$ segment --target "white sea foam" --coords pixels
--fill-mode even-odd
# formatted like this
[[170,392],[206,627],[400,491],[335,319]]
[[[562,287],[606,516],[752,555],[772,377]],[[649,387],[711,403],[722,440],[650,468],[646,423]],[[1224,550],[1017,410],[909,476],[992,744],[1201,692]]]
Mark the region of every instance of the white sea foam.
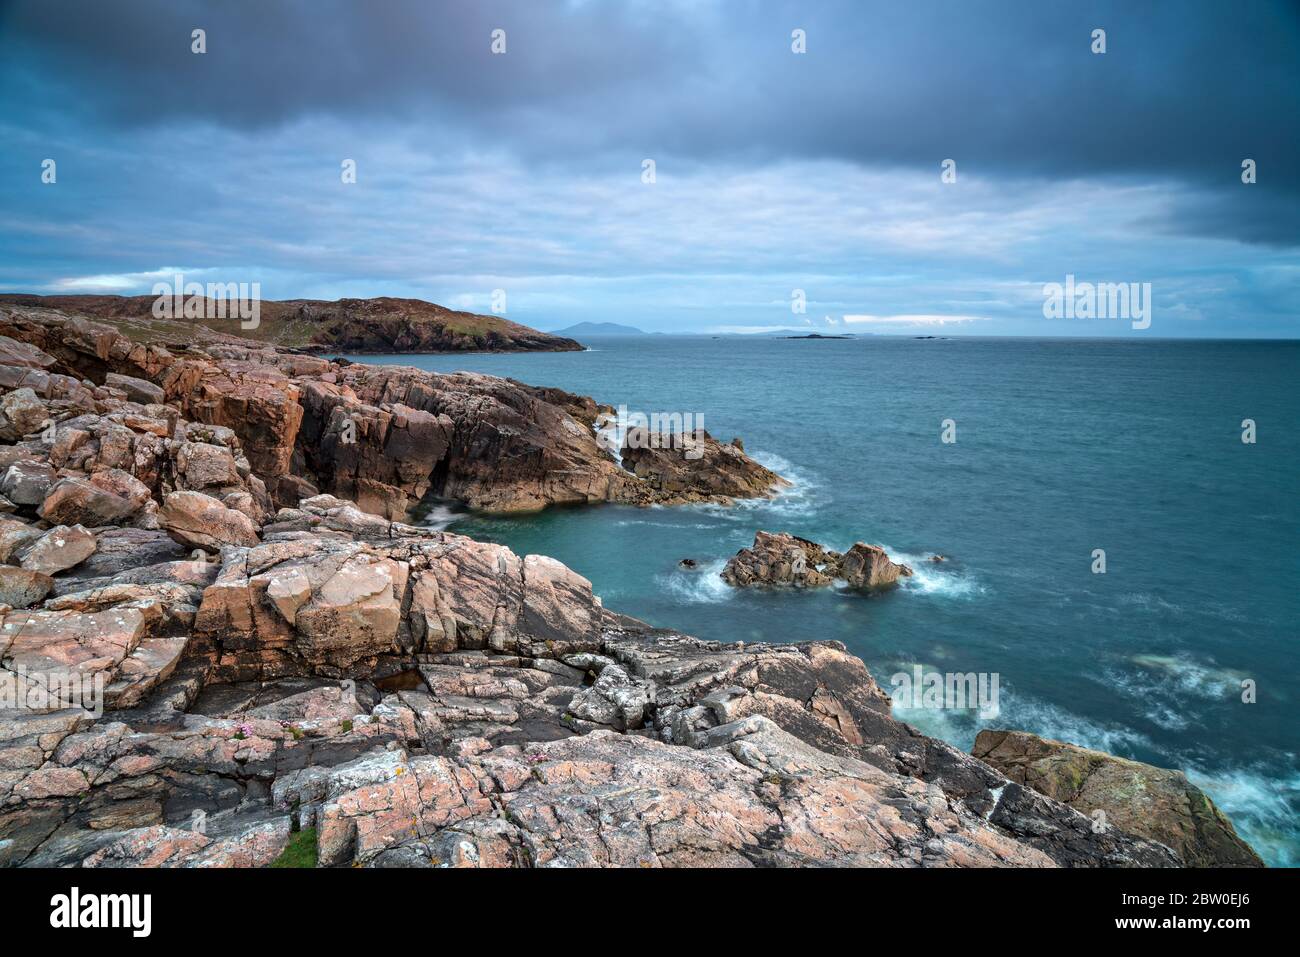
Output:
[[729,521],[754,524],[757,512],[765,518],[781,519],[796,518],[809,515],[832,500],[821,491],[821,484],[812,473],[773,453],[757,451],[748,454],[757,462],[791,482],[790,486],[779,488],[773,498],[737,499],[731,508],[710,504],[694,506]]
[[1174,655],[1139,654],[1132,657],[1131,661],[1148,672],[1159,676],[1160,682],[1173,690],[1222,700],[1229,695],[1239,693],[1242,680],[1248,677],[1244,672],[1222,667],[1211,661],[1200,660],[1185,652],[1181,652]]
[[945,741],[964,750],[969,750],[978,731],[978,717],[976,711],[932,708],[909,708],[895,703],[892,712],[894,718],[911,725],[927,736]]
[[[891,698],[893,717],[915,727],[927,736],[946,741],[968,751],[983,722],[976,709],[910,707],[903,703],[901,698]],[[918,666],[924,673],[943,672],[949,670],[933,662],[897,660],[889,663],[887,668],[871,670],[880,680],[882,689],[891,696],[894,689],[890,679],[894,675],[900,673],[911,675]],[[947,656],[941,653],[935,656],[941,659]],[[994,718],[994,725],[1001,726]]]
[[428,528],[439,531],[444,530],[456,521],[466,517],[465,513],[456,511],[446,505],[434,505],[420,522],[420,527]]
[[656,579],[666,592],[682,602],[692,604],[711,604],[723,602],[731,599],[735,593],[734,589],[723,581],[720,575],[726,563],[724,559],[702,563],[693,570],[679,569],[667,574],[657,576]]
[[1002,695],[1002,713],[993,725],[998,727],[1025,730],[1038,735],[1121,756],[1132,754],[1137,747],[1153,747],[1146,736],[1137,731],[1117,725],[1103,725],[1044,701],[1011,692],[1004,688]]
[[985,594],[986,590],[968,571],[955,569],[950,563],[937,563],[929,561],[929,556],[912,554],[896,550],[886,545],[881,545],[893,561],[909,565],[913,571],[912,577],[899,579],[899,585],[904,591],[950,598],[970,598]]
[[1135,748],[1151,746],[1148,739],[1139,732],[1116,725],[1103,725],[1026,694],[1018,693],[1003,682],[1000,691],[998,716],[985,719],[972,710],[894,708],[895,718],[917,726],[922,732],[969,751],[979,730],[986,728],[1001,729],[1012,728],[1122,756],[1133,753]]
[[974,709],[908,708],[895,703],[893,709],[894,718],[913,725],[929,736],[944,740],[969,752],[977,733],[984,728],[1002,729],[1011,728],[1112,753],[1129,753],[1134,746],[1144,743],[1146,739],[1138,732],[1119,727],[1105,727],[1079,715],[1073,714],[1056,706],[1015,692],[1003,686],[999,698],[999,714],[985,719]]
[[1181,605],[1170,602],[1158,596],[1147,593],[1127,593],[1119,596],[1118,603],[1122,605],[1135,606],[1147,611],[1165,614],[1181,615],[1186,611]]
[[1108,667],[1101,672],[1100,680],[1109,687],[1117,690],[1136,703],[1146,718],[1161,728],[1172,731],[1183,731],[1203,723],[1204,714],[1196,705],[1208,701],[1227,701],[1237,699],[1243,674],[1198,661],[1185,653],[1173,656],[1137,655],[1127,659],[1138,668]]
[[617,463],[622,464],[621,449],[623,437],[620,433],[617,417],[608,417],[603,413],[597,417],[592,427],[598,445],[612,456]]
[[688,529],[703,530],[715,530],[718,526],[711,523],[689,523],[685,524],[672,522],[658,522],[639,519],[627,519],[614,522],[615,527],[649,527],[666,528],[676,530]]
[[[1238,832],[1271,867],[1300,867],[1300,851],[1294,837],[1295,822],[1300,812],[1300,771],[1285,775],[1245,768],[1206,773],[1192,764],[1184,768],[1189,780],[1207,793],[1214,802],[1229,818]],[[1286,755],[1288,762],[1295,765],[1296,755]]]

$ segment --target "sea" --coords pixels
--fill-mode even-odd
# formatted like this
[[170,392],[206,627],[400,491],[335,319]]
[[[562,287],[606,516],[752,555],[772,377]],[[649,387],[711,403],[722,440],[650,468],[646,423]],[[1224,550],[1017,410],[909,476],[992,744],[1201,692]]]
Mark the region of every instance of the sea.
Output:
[[[885,691],[902,689],[901,674],[997,676],[996,707],[897,696],[895,715],[967,751],[981,728],[1019,729],[1188,773],[1270,865],[1300,865],[1300,345],[1299,341],[864,337],[849,339],[658,335],[590,338],[583,353],[348,356],[353,361],[484,372],[579,393],[631,413],[690,416],[722,442],[739,435],[748,454],[794,483],[774,500],[674,507],[571,506],[513,518],[476,515],[449,503],[430,503],[424,522],[515,549],[554,556],[588,578],[608,608],[706,639],[780,642],[837,639],[865,661]],[[838,588],[814,591],[732,589],[718,577],[724,563],[761,530],[790,532],[842,551],[859,541],[881,545],[915,572],[893,591],[867,596]]]

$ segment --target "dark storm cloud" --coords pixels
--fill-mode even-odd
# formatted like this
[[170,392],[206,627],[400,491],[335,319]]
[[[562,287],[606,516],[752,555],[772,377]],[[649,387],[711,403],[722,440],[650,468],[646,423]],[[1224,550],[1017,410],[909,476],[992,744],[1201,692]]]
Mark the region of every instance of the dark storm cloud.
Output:
[[[580,98],[596,84],[608,93],[649,78],[674,58],[677,39],[671,34],[642,28],[641,18],[607,3],[585,5],[568,12],[558,4],[411,0],[287,0],[211,2],[192,0],[130,0],[116,4],[93,0],[20,1],[8,4],[0,41],[10,65],[39,80],[52,105],[101,115],[112,124],[152,124],[177,119],[203,119],[238,128],[263,129],[306,115],[324,113],[347,117],[425,113],[434,118],[460,116],[490,127],[500,110],[528,110]],[[495,58],[489,50],[490,32],[499,26],[508,30],[509,55]],[[190,51],[190,34],[197,27],[207,31],[207,55],[198,58]]]
[[[593,163],[604,153],[669,154],[680,160],[766,161],[775,158],[835,158],[862,164],[934,164],[949,156],[970,173],[1064,177],[1132,174],[1177,177],[1207,186],[1239,186],[1240,161],[1253,157],[1271,194],[1288,193],[1282,212],[1293,212],[1300,189],[1300,7],[1287,2],[1235,4],[1192,0],[1113,4],[918,2],[892,4],[744,2],[572,2],[461,0],[362,3],[337,0],[208,3],[149,0],[122,3],[20,1],[7,6],[0,42],[6,86],[29,91],[22,108],[91,114],[113,125],[158,124],[187,119],[255,130],[322,113],[357,121],[419,118],[428,137],[458,136],[473,147],[506,147],[534,161]],[[1280,207],[1244,208],[1237,223],[1220,203],[1183,214],[1183,225],[1237,230],[1242,238],[1261,241],[1295,240],[1296,224],[1276,215]],[[207,56],[190,55],[188,36],[196,25],[208,30]],[[509,53],[493,57],[488,36],[496,26],[507,30]],[[790,55],[790,30],[807,30],[808,55]],[[1098,26],[1107,30],[1107,53],[1092,54],[1089,33]]]
[[[808,323],[858,322],[865,331],[922,325],[1010,334],[1063,334],[1043,326],[1042,283],[1066,277],[1152,281],[1163,335],[1295,335],[1300,294],[1299,27],[1293,3],[1172,0],[1158,3],[708,0],[229,0],[201,3],[190,0],[0,1],[0,291],[144,293],[180,268],[197,277],[262,281],[269,298],[410,295],[483,311],[494,288],[510,289],[511,317],[544,328],[612,318],[659,330],[739,329],[791,323],[791,290],[808,290]],[[345,156],[359,164],[359,182],[344,186],[339,171]],[[940,184],[939,162],[956,159],[960,182]],[[489,34],[506,29],[509,53],[493,56]],[[790,31],[807,30],[808,53],[791,54]],[[640,181],[644,157],[659,162],[656,186]],[[1240,183],[1244,158],[1258,161],[1258,184]],[[57,186],[40,179],[45,158],[58,158]],[[207,30],[207,54],[189,52],[194,28]],[[1094,56],[1089,34],[1105,28],[1108,52]]]

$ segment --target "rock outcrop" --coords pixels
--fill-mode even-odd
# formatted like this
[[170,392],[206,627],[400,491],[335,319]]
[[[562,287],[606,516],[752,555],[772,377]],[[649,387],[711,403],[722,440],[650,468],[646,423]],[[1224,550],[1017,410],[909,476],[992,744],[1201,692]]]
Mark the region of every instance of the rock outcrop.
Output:
[[[465,373],[442,375],[412,368],[335,362],[227,335],[196,343],[190,326],[147,346],[104,324],[46,309],[0,304],[0,333],[21,365],[1,368],[0,437],[22,444],[0,486],[28,500],[49,489],[59,468],[93,474],[108,467],[125,470],[149,487],[155,499],[176,488],[202,491],[260,521],[274,504],[290,505],[321,490],[344,497],[385,518],[409,520],[425,498],[438,497],[493,512],[533,511],[557,504],[616,502],[644,505],[702,501],[719,502],[771,494],[785,481],[749,458],[735,444],[724,446],[705,436],[702,457],[686,457],[687,449],[664,447],[620,461],[597,441],[596,419],[601,410],[592,399],[490,376]],[[224,500],[236,492],[252,496],[249,508]],[[51,424],[51,443],[34,436]]]
[[800,588],[828,587],[838,578],[854,589],[876,590],[893,586],[900,577],[910,577],[913,573],[909,566],[893,562],[880,546],[858,542],[842,555],[814,542],[788,534],[758,531],[752,546],[742,549],[728,561],[720,575],[727,583],[739,587],[762,586],[790,586]]
[[737,498],[758,498],[770,495],[789,485],[788,481],[749,458],[738,439],[729,444],[721,444],[703,429],[684,434],[654,435],[643,429],[628,429],[620,453],[621,463],[652,489],[661,504],[681,504],[695,502],[715,502],[728,503]]
[[1010,778],[1126,833],[1169,846],[1188,867],[1262,867],[1263,863],[1251,847],[1237,835],[1229,819],[1180,771],[1164,769],[1024,732],[985,730],[978,735],[971,753]]

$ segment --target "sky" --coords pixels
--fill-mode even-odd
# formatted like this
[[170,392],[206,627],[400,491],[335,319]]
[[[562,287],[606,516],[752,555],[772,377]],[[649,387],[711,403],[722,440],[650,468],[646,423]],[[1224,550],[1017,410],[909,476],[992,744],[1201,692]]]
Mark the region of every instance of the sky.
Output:
[[[584,321],[613,321],[661,332],[723,333],[788,328],[869,334],[1269,337],[1300,336],[1300,2],[1148,2],[773,0],[225,0],[0,0],[0,292],[146,294],[178,272],[196,282],[259,282],[264,299],[411,296],[482,313],[503,298],[507,318],[544,330]],[[1150,323],[1045,316],[1044,284],[1150,283]],[[1244,160],[1254,160],[1255,183],[1242,182]],[[205,53],[194,53],[193,30],[204,30]],[[1105,30],[1105,53],[1095,52],[1094,30]],[[355,182],[343,182],[344,161],[355,162]]]

